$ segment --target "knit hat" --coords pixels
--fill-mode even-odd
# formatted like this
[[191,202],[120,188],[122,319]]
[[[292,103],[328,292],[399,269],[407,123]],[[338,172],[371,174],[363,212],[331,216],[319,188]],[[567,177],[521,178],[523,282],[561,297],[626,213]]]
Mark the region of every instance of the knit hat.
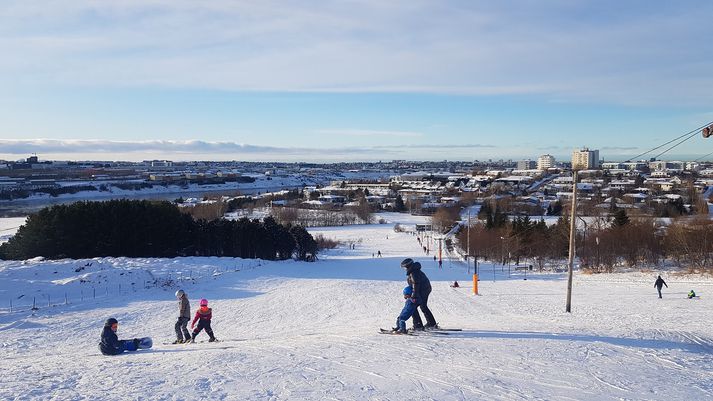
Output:
[[208,300],[206,299],[201,299],[200,302],[200,306],[207,306],[208,304]]
[[409,258],[405,258],[401,263],[401,267],[406,269],[410,267],[414,262],[413,259]]

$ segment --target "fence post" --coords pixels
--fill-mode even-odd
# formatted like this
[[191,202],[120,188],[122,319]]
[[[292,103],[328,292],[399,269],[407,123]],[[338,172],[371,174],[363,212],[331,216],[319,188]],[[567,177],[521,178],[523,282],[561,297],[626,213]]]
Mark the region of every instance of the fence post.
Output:
[[33,305],[32,310],[34,311],[39,309],[36,306],[36,297],[33,297]]
[[105,287],[105,296],[109,297],[108,296],[109,294],[108,291],[108,287]]
[[96,299],[96,288],[93,288],[93,298]]
[[120,296],[121,294],[121,284],[118,284],[118,292]]
[[80,298],[83,303],[84,298],[83,294],[83,290],[80,290]]
[[14,312],[13,311],[12,308],[13,310],[12,297],[10,300],[10,313]]
[[48,293],[48,307],[51,307],[51,297]]
[[66,291],[65,293],[65,305],[69,304],[68,303],[68,297]]

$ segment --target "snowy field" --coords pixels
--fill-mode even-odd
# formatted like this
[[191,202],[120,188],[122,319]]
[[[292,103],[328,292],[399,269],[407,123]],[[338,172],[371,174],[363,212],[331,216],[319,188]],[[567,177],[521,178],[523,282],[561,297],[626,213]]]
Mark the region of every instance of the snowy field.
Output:
[[0,244],[9,240],[14,235],[21,225],[23,225],[27,217],[18,217],[16,218],[0,218]]
[[[664,273],[669,286],[659,300],[653,287],[656,272],[588,276],[575,275],[572,314],[565,313],[566,276],[562,274],[535,274],[518,271],[508,275],[507,266],[484,264],[481,271],[480,296],[471,295],[471,277],[461,261],[446,261],[442,270],[421,249],[414,235],[392,231],[396,221],[409,228],[423,219],[386,213],[390,224],[312,229],[344,244],[323,254],[316,263],[276,262],[222,258],[140,259],[106,258],[87,260],[0,262],[0,372],[0,400],[13,400],[534,400],[713,400],[713,279]],[[464,329],[447,335],[391,336],[377,334],[378,327],[391,328],[404,302],[400,296],[406,278],[398,263],[405,257],[417,257],[434,286],[429,304],[441,326]],[[202,296],[209,299],[214,313],[213,330],[222,342],[164,346],[172,340],[177,304],[173,294],[179,284],[189,293],[193,312]],[[119,320],[119,338],[152,336],[155,348],[113,357],[102,356],[96,348],[104,319],[114,316]],[[684,296],[692,287],[701,297],[690,301]],[[39,308],[33,316],[27,309],[34,297]],[[456,279],[464,286],[455,289],[448,286]],[[380,250],[383,258],[371,257]]]

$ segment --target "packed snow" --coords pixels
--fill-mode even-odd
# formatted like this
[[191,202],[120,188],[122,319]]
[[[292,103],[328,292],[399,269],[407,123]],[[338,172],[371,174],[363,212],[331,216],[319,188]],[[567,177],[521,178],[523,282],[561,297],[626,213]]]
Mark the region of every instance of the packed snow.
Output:
[[0,244],[8,241],[17,231],[21,225],[23,225],[26,220],[26,217],[15,217],[13,218],[0,218]]
[[[318,262],[275,262],[226,258],[42,260],[0,262],[0,341],[2,346],[0,400],[197,400],[201,399],[260,400],[312,399],[343,400],[694,400],[713,399],[713,339],[711,335],[713,278],[662,271],[668,285],[659,300],[653,285],[657,271],[601,275],[575,274],[571,315],[565,312],[566,274],[521,271],[488,262],[480,265],[479,295],[472,295],[472,271],[460,260],[445,260],[442,269],[422,250],[411,230],[424,218],[384,213],[387,224],[321,228],[310,231],[341,241],[341,245],[320,255]],[[407,256],[420,261],[434,286],[428,303],[441,327],[464,329],[460,332],[403,336],[378,334],[379,328],[391,328],[402,307],[405,275],[398,263]],[[209,344],[203,332],[197,344],[172,345],[178,305],[173,293],[180,287],[189,294],[193,313],[200,298],[207,298],[213,310],[213,330],[221,342]],[[100,355],[97,345],[104,320],[112,316],[119,320],[119,338],[153,337],[154,348],[111,357]],[[689,300],[685,295],[692,287],[701,297]],[[395,233],[394,224],[399,223],[408,232]],[[449,287],[457,279],[461,288]]]

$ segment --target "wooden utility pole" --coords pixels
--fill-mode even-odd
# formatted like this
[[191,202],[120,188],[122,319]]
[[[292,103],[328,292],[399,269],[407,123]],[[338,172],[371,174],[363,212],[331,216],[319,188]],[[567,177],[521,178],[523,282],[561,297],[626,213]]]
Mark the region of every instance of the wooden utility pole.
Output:
[[466,261],[468,273],[470,270],[469,260],[470,254],[470,228],[471,220],[470,209],[468,209],[467,231],[467,244]]
[[566,301],[566,312],[571,314],[571,295],[572,289],[573,273],[575,250],[576,220],[577,194],[577,171],[576,168],[573,172],[573,182],[572,203],[570,215],[570,226],[569,249],[568,272],[567,294]]

